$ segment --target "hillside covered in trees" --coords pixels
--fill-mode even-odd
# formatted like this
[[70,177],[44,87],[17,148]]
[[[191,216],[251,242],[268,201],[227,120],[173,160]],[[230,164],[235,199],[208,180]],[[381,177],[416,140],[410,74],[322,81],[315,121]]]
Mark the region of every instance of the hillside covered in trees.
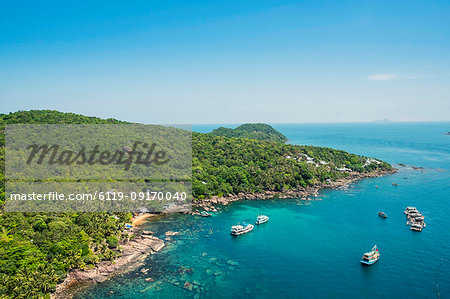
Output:
[[[69,269],[90,267],[101,260],[108,259],[113,260],[119,253],[117,249],[123,231],[124,225],[130,221],[131,213],[118,213],[114,215],[103,213],[3,213],[0,209],[0,298],[25,298],[43,296],[54,290],[57,283],[64,279]],[[0,160],[1,166],[0,179],[0,206],[5,200],[4,186],[4,144],[5,140],[4,129],[5,124],[25,123],[30,124],[39,124],[44,123],[55,124],[78,123],[101,124],[114,124],[122,122],[111,119],[105,120],[98,118],[54,111],[21,111],[16,113],[0,114]]]
[[241,125],[234,129],[222,127],[220,127],[212,131],[210,134],[217,136],[230,137],[242,138],[260,140],[273,141],[282,142],[286,142],[287,138],[281,133],[276,130],[269,125],[261,123],[250,123]]
[[[355,155],[343,151],[325,148],[284,144],[287,138],[269,126],[261,124],[241,126],[221,136],[217,132],[209,134],[192,133],[193,159],[193,195],[198,200],[215,195],[243,192],[255,192],[264,190],[281,191],[325,181],[345,177],[348,169],[360,172],[368,172],[380,169],[390,169],[390,165],[384,162]],[[117,249],[124,225],[130,221],[131,213],[118,213],[114,215],[103,213],[6,213],[0,212],[0,298],[23,298],[47,294],[55,289],[56,284],[63,280],[69,270],[73,268],[91,267],[100,260],[113,258],[120,254]],[[0,205],[4,205],[4,125],[15,123],[36,124],[40,123],[55,124],[75,123],[92,124],[113,124],[122,122],[112,119],[104,119],[46,110],[39,111],[24,111],[0,115],[1,134],[0,139]]]
[[321,147],[292,145],[276,142],[214,136],[210,134],[203,134],[193,133],[193,192],[195,197],[199,199],[243,192],[249,193],[264,191],[287,191],[300,186],[304,187],[328,180],[334,180],[348,176],[348,171],[369,172],[380,169],[391,169],[390,165],[385,162],[348,153],[344,151]]

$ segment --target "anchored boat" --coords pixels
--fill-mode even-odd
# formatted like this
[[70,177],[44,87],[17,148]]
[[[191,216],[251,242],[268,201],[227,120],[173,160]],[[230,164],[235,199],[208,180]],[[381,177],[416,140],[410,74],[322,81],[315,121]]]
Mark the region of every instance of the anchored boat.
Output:
[[418,213],[418,211],[416,207],[406,207],[404,213],[404,214],[408,215],[410,213]]
[[204,217],[208,217],[213,215],[212,214],[205,211],[202,211],[200,214],[200,216]]
[[414,220],[418,222],[423,222],[424,221],[424,217],[425,216],[421,215],[414,218]]
[[406,216],[407,220],[406,224],[411,226],[410,230],[417,231],[422,231],[422,229],[426,227],[426,223],[424,221],[425,217],[414,207],[407,207],[404,212]]
[[269,217],[265,215],[258,215],[257,220],[255,224],[259,225],[260,224],[267,222],[269,219]]
[[255,225],[249,224],[245,224],[245,223],[242,225],[239,224],[231,227],[231,235],[236,236],[247,233],[253,230],[254,226]]
[[381,212],[378,212],[378,216],[382,218],[387,218],[387,215],[383,212],[379,211]]
[[375,245],[370,252],[364,253],[362,257],[361,262],[363,265],[367,265],[369,266],[375,263],[379,260],[380,256],[380,254],[376,245]]
[[411,227],[410,229],[414,231],[420,231],[418,232],[422,231],[423,228],[427,226],[426,225],[424,222],[413,222],[411,223]]

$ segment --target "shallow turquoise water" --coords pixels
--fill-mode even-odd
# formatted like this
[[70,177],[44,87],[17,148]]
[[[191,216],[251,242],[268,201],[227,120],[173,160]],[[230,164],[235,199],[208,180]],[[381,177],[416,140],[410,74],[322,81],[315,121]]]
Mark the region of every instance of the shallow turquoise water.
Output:
[[[324,297],[352,298],[385,296],[390,297],[450,297],[450,197],[450,137],[441,134],[450,130],[450,123],[436,123],[428,124],[406,123],[401,124],[356,124],[274,125],[294,143],[328,146],[383,159],[393,164],[400,163],[425,167],[423,171],[400,167],[397,174],[358,182],[346,190],[326,190],[320,193],[319,201],[278,200],[238,202],[226,207],[214,217],[205,218],[182,215],[169,215],[145,225],[161,237],[168,229],[181,232],[161,253],[150,257],[146,265],[131,272],[87,289],[77,294],[77,298],[145,298],[202,297],[223,298]],[[270,221],[254,229],[251,233],[235,238],[229,235],[230,226],[240,221],[254,222],[258,213],[268,214]],[[414,205],[426,216],[427,227],[420,233],[410,231],[403,213],[404,207]],[[381,261],[370,267],[362,267],[359,261],[362,253],[370,249],[376,243],[381,253]],[[199,283],[192,291],[181,288],[186,281]],[[211,131],[213,125],[194,128],[198,131]],[[376,214],[382,209],[389,219],[381,219]],[[143,268],[151,268],[145,276],[139,271]],[[147,277],[155,278],[155,282],[144,282]],[[399,187],[392,187],[391,182],[399,182]]]

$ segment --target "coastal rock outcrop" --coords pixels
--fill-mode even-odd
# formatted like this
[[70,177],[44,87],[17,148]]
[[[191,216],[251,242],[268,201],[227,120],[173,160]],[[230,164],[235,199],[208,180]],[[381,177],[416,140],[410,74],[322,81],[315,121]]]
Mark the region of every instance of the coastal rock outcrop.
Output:
[[171,231],[167,231],[165,234],[165,236],[174,236],[179,234],[179,232]]
[[[306,187],[299,187],[296,189],[279,192],[269,190],[255,193],[247,193],[241,192],[237,194],[230,194],[219,197],[220,196],[212,196],[211,198],[194,201],[193,206],[206,211],[217,211],[217,206],[222,205],[228,205],[229,203],[241,200],[267,199],[280,198],[284,199],[293,198],[299,198],[302,200],[312,200],[309,196],[318,197],[319,190],[327,188],[330,189],[335,189],[342,188],[355,181],[366,178],[378,177],[387,174],[396,172],[396,168],[391,170],[370,172],[348,172],[348,177],[334,181],[319,182],[312,186]],[[199,215],[199,212],[194,211],[192,214]],[[314,200],[320,200],[320,198],[314,198]]]
[[[131,239],[128,243],[121,245],[122,255],[113,262],[107,261],[103,261],[97,264],[95,267],[87,269],[78,269],[71,272],[62,284],[58,285],[56,292],[54,294],[54,298],[67,298],[67,296],[64,292],[68,287],[76,283],[81,282],[101,283],[102,282],[122,271],[129,271],[142,264],[143,260],[150,254],[153,254],[161,250],[165,245],[164,241],[148,233]],[[146,274],[150,269],[143,269],[143,270]]]

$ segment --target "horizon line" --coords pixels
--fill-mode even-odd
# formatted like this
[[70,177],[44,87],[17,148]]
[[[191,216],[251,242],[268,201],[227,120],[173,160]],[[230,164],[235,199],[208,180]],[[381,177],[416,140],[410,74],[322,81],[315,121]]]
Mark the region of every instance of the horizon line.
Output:
[[283,122],[273,122],[255,121],[245,122],[247,121],[239,122],[219,122],[215,123],[203,122],[190,123],[184,122],[180,122],[176,123],[172,122],[148,123],[142,122],[138,122],[130,120],[121,119],[109,116],[108,117],[102,116],[93,115],[89,115],[78,112],[69,112],[53,109],[32,109],[26,110],[19,110],[12,112],[0,112],[0,114],[5,114],[5,115],[18,112],[33,111],[41,111],[46,110],[51,111],[55,111],[63,113],[71,113],[80,115],[88,117],[95,117],[103,119],[108,119],[110,118],[121,121],[125,121],[134,123],[149,124],[158,124],[171,125],[175,124],[196,125],[237,125],[249,123],[255,124],[256,123],[261,123],[277,125],[288,124],[378,124],[401,123],[441,123],[450,122],[450,119],[446,120],[396,120],[384,119],[368,121],[326,121],[304,122],[297,122],[293,121]]

